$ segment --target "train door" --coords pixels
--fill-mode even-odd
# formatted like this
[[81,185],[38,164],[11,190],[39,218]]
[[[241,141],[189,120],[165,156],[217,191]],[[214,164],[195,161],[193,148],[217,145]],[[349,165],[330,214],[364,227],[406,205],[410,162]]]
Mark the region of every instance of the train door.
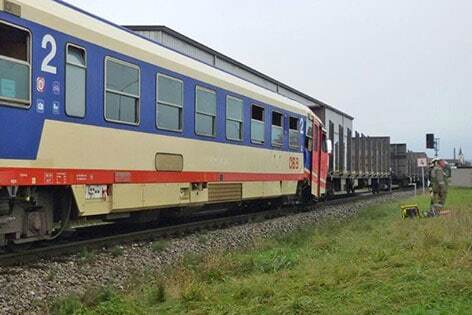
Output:
[[311,182],[312,178],[312,157],[314,153],[313,150],[313,121],[312,117],[308,117],[306,121],[305,139],[304,154],[304,169],[305,175],[308,179],[308,182]]
[[311,187],[312,195],[316,197],[320,196],[319,188],[320,188],[319,176],[321,151],[320,146],[320,126],[313,122],[313,128],[312,132],[313,136],[312,151],[311,183]]
[[327,186],[328,175],[329,163],[329,157],[332,150],[331,145],[327,138],[327,134],[325,130],[320,129],[320,139],[321,137],[320,146],[321,147],[320,154],[319,179],[319,196],[325,195]]

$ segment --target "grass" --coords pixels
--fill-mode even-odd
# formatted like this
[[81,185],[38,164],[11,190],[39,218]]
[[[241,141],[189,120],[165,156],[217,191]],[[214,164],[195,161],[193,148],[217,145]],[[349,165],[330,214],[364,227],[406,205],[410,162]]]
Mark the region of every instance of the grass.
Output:
[[120,246],[114,246],[110,251],[111,255],[115,258],[116,258],[123,255],[124,251],[122,247]]
[[50,282],[55,280],[57,275],[57,272],[54,270],[50,270],[52,271],[49,271],[47,275],[46,280]]
[[[318,314],[472,314],[472,190],[462,189],[452,189],[449,194],[448,207],[453,212],[450,216],[428,219],[401,219],[398,202],[388,203],[363,210],[359,216],[345,222],[329,222],[316,226],[309,226],[297,232],[257,242],[252,248],[237,252],[216,253],[208,256],[187,256],[179,266],[163,275],[148,275],[128,292],[119,294],[109,290],[107,294],[95,294],[96,299],[72,296],[55,302],[50,311],[55,314]],[[416,197],[401,204],[418,203],[423,210],[427,209],[430,201],[425,197]]]
[[79,262],[80,264],[84,264],[92,262],[96,259],[96,253],[92,250],[91,250],[86,247],[82,247],[79,253]]
[[169,243],[169,241],[168,240],[160,239],[162,240],[158,240],[151,243],[151,250],[158,253],[161,252],[162,252],[168,247]]

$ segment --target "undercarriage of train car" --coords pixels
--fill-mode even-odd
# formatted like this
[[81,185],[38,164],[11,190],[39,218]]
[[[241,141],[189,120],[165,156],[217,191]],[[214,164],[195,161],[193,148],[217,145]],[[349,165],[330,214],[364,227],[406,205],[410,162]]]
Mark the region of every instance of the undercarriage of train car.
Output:
[[328,179],[328,196],[332,196],[340,194],[353,194],[357,192],[365,192],[369,191],[375,194],[384,191],[389,191],[392,185],[391,178],[387,176],[381,177],[340,177],[330,176]]

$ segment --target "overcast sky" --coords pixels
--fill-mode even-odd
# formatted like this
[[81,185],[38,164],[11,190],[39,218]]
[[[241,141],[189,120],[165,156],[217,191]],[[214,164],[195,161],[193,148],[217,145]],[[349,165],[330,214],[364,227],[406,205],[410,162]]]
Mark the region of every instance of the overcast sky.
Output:
[[393,142],[407,142],[411,150],[425,151],[425,133],[432,132],[441,138],[441,156],[452,157],[453,148],[462,146],[467,158],[472,159],[472,17],[472,0],[295,0],[287,1],[265,0],[201,0],[197,1],[171,0],[112,0],[105,1],[89,0],[66,0],[69,2],[118,24],[143,24],[166,25],[225,54],[348,113],[355,117],[355,129],[369,135],[390,135]]

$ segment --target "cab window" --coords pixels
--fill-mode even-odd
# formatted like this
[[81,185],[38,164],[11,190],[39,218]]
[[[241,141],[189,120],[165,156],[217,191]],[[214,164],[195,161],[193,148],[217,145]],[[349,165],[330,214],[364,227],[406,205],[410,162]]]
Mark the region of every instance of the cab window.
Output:
[[306,133],[305,143],[305,147],[308,151],[312,151],[313,149],[313,122],[309,120],[307,120]]

